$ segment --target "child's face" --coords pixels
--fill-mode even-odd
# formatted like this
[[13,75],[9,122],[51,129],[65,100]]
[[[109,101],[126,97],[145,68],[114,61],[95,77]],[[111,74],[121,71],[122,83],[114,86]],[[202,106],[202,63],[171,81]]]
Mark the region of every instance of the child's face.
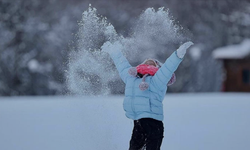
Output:
[[156,63],[152,60],[148,60],[143,64],[151,65],[156,67]]

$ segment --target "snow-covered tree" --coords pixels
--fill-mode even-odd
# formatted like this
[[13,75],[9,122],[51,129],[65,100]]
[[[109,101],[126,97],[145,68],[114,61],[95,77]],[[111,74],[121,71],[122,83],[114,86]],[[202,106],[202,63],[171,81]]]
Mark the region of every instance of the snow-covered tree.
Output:
[[45,0],[32,0],[28,1],[24,0],[15,0],[11,1],[7,0],[2,0],[0,3],[0,38],[1,36],[0,45],[0,95],[42,95],[59,93],[63,91],[64,77],[63,75],[64,71],[63,67],[67,54],[68,45],[69,41],[72,36],[71,34],[75,28],[75,21],[71,15],[79,12],[73,11],[72,7],[66,7],[57,1]]

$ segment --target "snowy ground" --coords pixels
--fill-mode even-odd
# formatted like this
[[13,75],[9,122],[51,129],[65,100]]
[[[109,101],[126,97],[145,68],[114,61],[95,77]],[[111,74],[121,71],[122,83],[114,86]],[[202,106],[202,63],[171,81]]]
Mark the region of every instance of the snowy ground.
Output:
[[[99,97],[70,97],[66,96],[64,97],[0,97],[0,150],[127,150],[133,125],[133,122],[125,117],[122,106],[122,96]],[[250,94],[231,93],[229,94],[171,94],[167,95],[164,101],[165,119],[164,118],[165,132],[165,137],[163,141],[162,150],[250,150]]]

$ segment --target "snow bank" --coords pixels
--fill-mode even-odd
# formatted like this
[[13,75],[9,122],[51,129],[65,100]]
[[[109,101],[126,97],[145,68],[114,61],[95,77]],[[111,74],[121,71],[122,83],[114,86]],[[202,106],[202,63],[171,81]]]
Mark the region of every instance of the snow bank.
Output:
[[[0,149],[3,150],[97,150],[127,150],[133,125],[133,122],[125,117],[122,106],[123,96],[108,96],[104,97],[12,97],[10,98],[0,97]],[[245,94],[233,93],[231,94],[170,94],[166,96],[164,102],[165,118],[164,122],[165,130],[165,135],[162,146],[162,150],[240,150],[249,150],[250,146],[249,140],[250,138],[250,94]]]

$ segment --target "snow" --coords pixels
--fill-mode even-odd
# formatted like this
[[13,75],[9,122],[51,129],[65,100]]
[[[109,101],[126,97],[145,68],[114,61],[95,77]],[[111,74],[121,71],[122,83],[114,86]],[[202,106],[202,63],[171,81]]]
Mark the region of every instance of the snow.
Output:
[[250,39],[245,39],[242,43],[234,45],[231,45],[215,49],[212,54],[215,59],[241,59],[247,57],[249,54],[250,56]]
[[198,60],[199,60],[202,54],[202,52],[201,48],[197,46],[194,46],[190,48],[189,52],[193,60],[197,61]]
[[38,72],[42,73],[46,72],[50,72],[53,68],[52,64],[48,63],[39,63],[38,60],[35,59],[31,59],[28,63],[27,65],[30,71],[33,72]]
[[67,86],[70,92],[74,94],[87,95],[106,95],[114,92],[113,88],[109,85],[113,84],[116,86],[121,83],[118,73],[109,55],[103,53],[101,48],[105,42],[109,42],[113,43],[120,42],[121,46],[117,47],[117,45],[109,47],[109,52],[115,52],[119,47],[131,64],[137,64],[142,62],[148,58],[158,58],[161,54],[166,57],[159,61],[163,61],[176,49],[172,47],[186,39],[182,33],[183,28],[175,23],[174,19],[170,15],[168,9],[160,8],[156,10],[153,8],[148,8],[140,14],[131,27],[131,31],[127,33],[131,36],[126,37],[116,32],[116,27],[111,24],[106,17],[97,14],[97,9],[90,6],[87,10],[83,12],[82,19],[78,22],[79,29],[76,35],[76,47],[73,47],[69,55],[69,60],[66,77],[67,77]]
[[[123,96],[88,97],[63,96],[59,97],[0,97],[0,149],[3,150],[66,150],[127,150],[133,126],[132,120],[126,118],[122,106]],[[162,150],[240,150],[249,150],[250,146],[249,140],[250,138],[250,93],[230,93],[226,94],[220,93],[204,94],[167,94],[164,101],[164,116],[165,114],[164,125],[165,129]]]
[[33,71],[34,73],[36,71],[39,66],[39,62],[37,60],[33,59],[28,62],[28,66],[29,70]]

